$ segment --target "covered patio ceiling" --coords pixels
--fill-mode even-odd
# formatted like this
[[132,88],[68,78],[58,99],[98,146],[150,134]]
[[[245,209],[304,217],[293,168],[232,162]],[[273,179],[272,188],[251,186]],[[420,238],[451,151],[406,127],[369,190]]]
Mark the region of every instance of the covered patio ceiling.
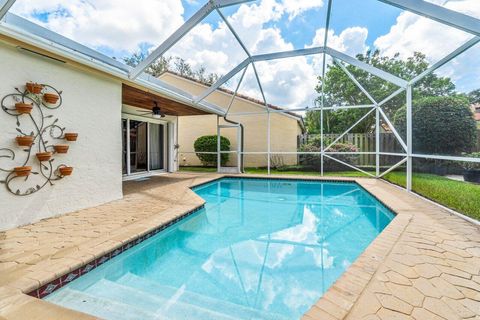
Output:
[[124,84],[122,84],[122,103],[139,108],[150,110],[154,107],[155,102],[157,102],[163,113],[172,116],[182,116],[205,115],[209,113],[180,102],[146,91]]

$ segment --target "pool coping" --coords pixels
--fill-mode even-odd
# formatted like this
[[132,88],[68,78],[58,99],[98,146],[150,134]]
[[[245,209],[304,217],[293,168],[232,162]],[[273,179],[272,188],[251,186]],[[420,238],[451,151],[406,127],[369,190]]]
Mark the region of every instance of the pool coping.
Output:
[[[233,175],[226,174],[207,177],[206,181],[191,184],[188,188],[191,193],[193,188],[225,178],[267,179],[272,180],[321,181],[347,183],[356,183],[396,215],[391,222],[370,244],[355,261],[315,304],[304,316],[304,319],[342,319],[347,316],[366,287],[378,269],[383,260],[390,252],[410,221],[413,214],[396,207],[395,203],[390,204],[376,194],[367,182],[370,178],[333,178],[285,176],[249,175]],[[184,219],[202,208],[202,204],[181,214],[177,214],[174,218],[139,233],[135,236],[123,240],[121,245],[116,244],[106,249],[94,259],[73,267],[53,280],[40,281],[40,286],[26,285],[19,290],[35,298],[42,298],[79,277],[85,273],[94,269],[124,251],[129,249],[134,245],[138,244],[170,226]],[[78,314],[78,312],[65,308],[66,312],[72,311],[72,314]],[[44,300],[34,299],[40,301],[50,304]]]

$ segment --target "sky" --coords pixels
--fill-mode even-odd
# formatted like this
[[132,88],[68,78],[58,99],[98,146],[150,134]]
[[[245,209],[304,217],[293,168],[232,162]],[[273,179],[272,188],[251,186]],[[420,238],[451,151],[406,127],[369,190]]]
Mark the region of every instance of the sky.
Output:
[[[199,9],[207,0],[17,0],[11,11],[32,21],[119,60],[139,51],[148,52],[160,44]],[[333,0],[331,23],[328,33],[328,46],[353,56],[369,49],[378,49],[385,55],[392,56],[398,52],[402,58],[410,57],[416,50],[425,53],[430,64],[436,62],[473,37],[466,33],[374,0]],[[327,0],[258,0],[249,3],[222,9],[222,13],[226,16],[251,54],[269,53],[324,45]],[[321,74],[322,56],[313,56],[262,62],[256,65],[267,102],[288,108],[300,108],[314,105],[317,76]],[[196,68],[203,66],[210,72],[225,74],[247,57],[245,53],[216,11],[210,15],[165,55],[181,56]],[[467,92],[480,87],[480,44],[437,71],[440,75],[451,77],[460,92]],[[427,0],[454,10],[480,18],[480,0]],[[250,67],[240,89],[240,93],[262,98],[253,71]],[[228,83],[232,88],[238,84],[239,74]]]

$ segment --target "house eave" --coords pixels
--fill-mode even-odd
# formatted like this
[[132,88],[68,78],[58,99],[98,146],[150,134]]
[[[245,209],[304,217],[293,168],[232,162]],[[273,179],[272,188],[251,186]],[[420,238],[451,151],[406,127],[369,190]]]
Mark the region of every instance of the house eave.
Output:
[[198,104],[193,103],[193,96],[145,73],[141,74],[137,79],[133,80],[128,77],[129,73],[132,68],[116,60],[42,27],[12,13],[7,13],[4,18],[0,21],[0,35],[7,37],[28,45],[64,58],[107,74],[114,77],[127,84],[133,84],[147,90],[149,90],[166,97],[188,105],[194,108],[210,113],[223,116],[225,110],[215,105],[207,102],[203,102]]

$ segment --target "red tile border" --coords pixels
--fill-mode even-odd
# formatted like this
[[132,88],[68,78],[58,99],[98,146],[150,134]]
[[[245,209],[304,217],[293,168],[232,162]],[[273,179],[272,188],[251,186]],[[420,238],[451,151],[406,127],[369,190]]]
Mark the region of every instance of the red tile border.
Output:
[[90,262],[83,265],[79,268],[64,275],[26,294],[30,296],[42,299],[57,290],[91,271],[124,252],[134,247],[148,239],[156,235],[167,228],[172,226],[204,208],[204,204],[192,210],[187,212],[179,217],[159,226],[153,230],[144,235],[130,241],[122,246],[119,247],[112,250],[100,257]]

